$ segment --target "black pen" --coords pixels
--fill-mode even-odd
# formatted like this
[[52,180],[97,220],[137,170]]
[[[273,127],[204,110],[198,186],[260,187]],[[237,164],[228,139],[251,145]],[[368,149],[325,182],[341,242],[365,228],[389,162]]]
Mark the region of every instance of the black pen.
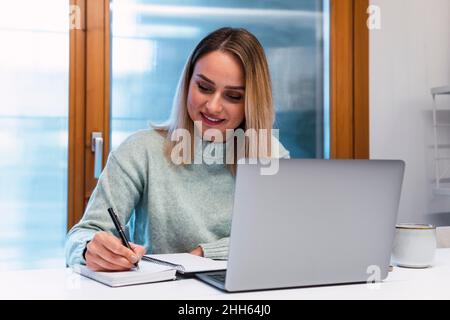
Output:
[[[107,208],[108,212],[112,219],[115,226],[124,245],[132,251],[134,252],[130,245],[128,240],[122,227],[116,214],[113,209],[114,208]],[[139,271],[139,266],[137,261],[134,265]]]

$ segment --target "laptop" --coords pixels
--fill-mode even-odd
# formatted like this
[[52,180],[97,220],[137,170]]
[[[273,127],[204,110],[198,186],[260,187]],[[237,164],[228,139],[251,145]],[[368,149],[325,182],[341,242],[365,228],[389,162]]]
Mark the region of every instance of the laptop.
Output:
[[262,165],[240,164],[237,171],[227,271],[196,274],[197,278],[223,290],[230,292],[357,283],[367,282],[372,280],[381,281],[387,278],[394,237],[405,164],[398,160],[314,160],[288,159],[280,160],[278,173],[274,175],[261,175]]

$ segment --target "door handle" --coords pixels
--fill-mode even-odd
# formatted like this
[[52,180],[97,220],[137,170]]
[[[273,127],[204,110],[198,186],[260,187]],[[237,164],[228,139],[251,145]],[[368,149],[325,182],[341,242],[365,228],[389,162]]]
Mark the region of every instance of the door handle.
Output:
[[94,178],[98,179],[101,173],[102,169],[103,144],[102,132],[93,132],[92,134],[91,145],[92,151],[94,154]]

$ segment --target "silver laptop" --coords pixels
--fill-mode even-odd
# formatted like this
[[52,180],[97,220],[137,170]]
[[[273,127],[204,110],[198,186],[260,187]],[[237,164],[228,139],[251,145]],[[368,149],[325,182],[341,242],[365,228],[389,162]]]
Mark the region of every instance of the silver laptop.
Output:
[[387,277],[394,235],[405,165],[403,161],[365,160],[311,160],[292,159],[280,161],[278,174],[272,175],[261,175],[261,165],[239,165],[237,173],[227,271],[196,274],[198,278],[221,289],[231,292],[281,288],[367,282],[369,279],[382,281]]

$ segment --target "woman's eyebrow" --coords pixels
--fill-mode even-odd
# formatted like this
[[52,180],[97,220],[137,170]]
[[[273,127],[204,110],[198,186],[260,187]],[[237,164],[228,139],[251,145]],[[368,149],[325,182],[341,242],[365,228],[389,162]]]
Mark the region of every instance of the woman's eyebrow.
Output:
[[[210,83],[214,85],[216,84],[211,80],[205,76],[201,74],[197,74],[195,75]],[[225,88],[229,89],[240,90],[245,90],[245,87],[241,86],[226,86]]]

